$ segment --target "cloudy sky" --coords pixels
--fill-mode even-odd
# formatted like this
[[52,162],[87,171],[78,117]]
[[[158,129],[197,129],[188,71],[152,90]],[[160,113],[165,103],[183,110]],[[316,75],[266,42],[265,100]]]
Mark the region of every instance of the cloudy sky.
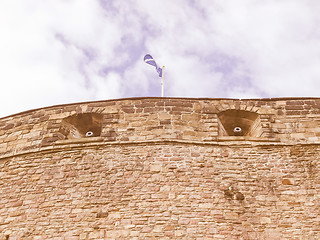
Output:
[[143,62],[144,54],[150,53],[160,66],[165,66],[165,97],[254,98],[301,96],[320,96],[320,0],[126,0],[0,0],[0,53],[1,100],[0,117],[35,108],[65,103],[143,96],[161,96],[161,81],[154,67]]

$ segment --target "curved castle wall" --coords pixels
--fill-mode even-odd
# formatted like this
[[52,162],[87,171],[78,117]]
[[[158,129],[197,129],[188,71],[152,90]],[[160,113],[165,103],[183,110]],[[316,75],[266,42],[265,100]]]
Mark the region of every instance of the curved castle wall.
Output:
[[[0,119],[0,239],[199,239],[320,239],[320,179],[319,175],[320,111],[320,98],[241,100],[221,99],[136,98],[62,105],[33,110]],[[238,127],[241,131],[234,131]]]

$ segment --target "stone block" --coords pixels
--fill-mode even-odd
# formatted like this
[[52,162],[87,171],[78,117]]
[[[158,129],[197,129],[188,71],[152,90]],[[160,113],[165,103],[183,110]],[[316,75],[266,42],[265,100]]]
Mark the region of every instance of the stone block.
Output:
[[260,217],[260,220],[261,224],[270,224],[271,223],[271,219],[268,217]]
[[162,164],[160,163],[152,163],[150,166],[150,171],[153,172],[160,172],[162,168]]

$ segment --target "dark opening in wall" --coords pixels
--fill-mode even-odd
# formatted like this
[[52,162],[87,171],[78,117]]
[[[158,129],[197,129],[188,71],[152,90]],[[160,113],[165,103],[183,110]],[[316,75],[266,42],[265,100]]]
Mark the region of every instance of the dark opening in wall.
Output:
[[82,138],[89,137],[97,137],[101,135],[101,134],[103,115],[98,113],[82,113],[80,114],[76,114],[71,116],[64,119],[63,119],[59,132],[64,135],[66,139]]
[[219,131],[219,136],[243,136],[260,137],[262,134],[262,129],[259,116],[257,113],[248,111],[231,109],[232,110],[228,110],[218,113]]

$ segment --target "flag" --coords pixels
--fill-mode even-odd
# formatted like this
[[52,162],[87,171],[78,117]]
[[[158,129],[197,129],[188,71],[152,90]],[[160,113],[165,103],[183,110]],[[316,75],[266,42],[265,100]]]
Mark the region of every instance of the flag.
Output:
[[151,55],[150,54],[146,54],[148,55],[145,55],[144,60],[146,63],[151,65],[155,67],[157,72],[158,72],[159,77],[162,77],[162,68],[158,67],[155,61]]

